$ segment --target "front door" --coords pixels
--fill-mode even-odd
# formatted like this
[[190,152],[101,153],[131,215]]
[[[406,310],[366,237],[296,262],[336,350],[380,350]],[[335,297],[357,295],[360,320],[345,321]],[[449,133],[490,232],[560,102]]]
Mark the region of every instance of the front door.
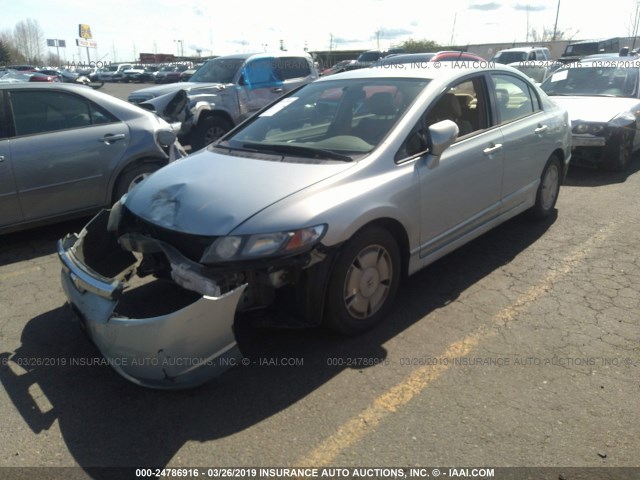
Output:
[[496,217],[500,211],[501,189],[504,160],[502,132],[493,123],[489,115],[485,79],[482,73],[451,86],[427,111],[425,117],[425,126],[447,119],[456,123],[460,129],[459,139],[443,153],[437,166],[433,167],[427,164],[427,156],[418,163],[421,193],[421,257],[428,256],[447,246]]

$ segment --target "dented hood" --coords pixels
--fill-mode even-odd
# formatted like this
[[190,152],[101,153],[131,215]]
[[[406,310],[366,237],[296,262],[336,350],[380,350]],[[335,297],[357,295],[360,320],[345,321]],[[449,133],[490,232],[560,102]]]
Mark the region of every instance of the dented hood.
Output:
[[282,199],[314,184],[353,167],[355,163],[337,163],[329,161],[318,163],[295,163],[284,161],[274,155],[273,160],[230,156],[204,149],[184,159],[173,163],[156,172],[128,194],[124,204],[134,214],[148,221],[165,228],[198,235],[213,236],[226,235],[250,217]]
[[186,91],[181,89],[176,92],[172,92],[141,103],[138,105],[142,108],[155,112],[168,122],[173,122],[184,121],[187,115],[188,111],[187,107],[188,103],[188,97]]

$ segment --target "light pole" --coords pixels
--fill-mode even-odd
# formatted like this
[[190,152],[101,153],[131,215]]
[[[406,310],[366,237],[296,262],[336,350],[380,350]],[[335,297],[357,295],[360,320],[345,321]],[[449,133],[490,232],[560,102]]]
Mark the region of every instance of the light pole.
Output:
[[182,57],[184,56],[183,47],[183,40],[174,40],[174,44],[175,42],[177,47],[177,52],[180,57]]
[[560,0],[558,0],[556,16],[554,27],[554,29],[552,39],[554,42],[556,39],[557,29],[559,13],[560,5]]

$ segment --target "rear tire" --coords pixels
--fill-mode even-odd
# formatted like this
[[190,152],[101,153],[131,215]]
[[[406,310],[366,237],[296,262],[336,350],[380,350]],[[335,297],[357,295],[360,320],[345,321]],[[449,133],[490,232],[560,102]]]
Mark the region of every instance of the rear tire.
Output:
[[339,253],[329,281],[326,303],[325,323],[327,327],[342,334],[353,335],[369,330],[379,323],[388,313],[391,307],[399,285],[401,272],[401,257],[398,245],[394,237],[386,230],[380,227],[370,227],[359,232],[350,239]]
[[535,204],[529,211],[530,217],[537,219],[543,219],[547,217],[551,214],[555,207],[561,183],[562,175],[562,168],[561,163],[556,155],[552,155],[549,159],[542,173],[540,184],[537,191]]
[[112,203],[116,202],[126,193],[127,193],[150,175],[161,167],[161,165],[154,163],[141,163],[129,168],[122,172],[116,181],[115,187],[114,189]]

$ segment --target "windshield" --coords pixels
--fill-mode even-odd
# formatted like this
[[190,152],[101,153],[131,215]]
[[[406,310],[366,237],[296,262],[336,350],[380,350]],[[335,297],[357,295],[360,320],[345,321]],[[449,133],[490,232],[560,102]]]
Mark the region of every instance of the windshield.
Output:
[[235,76],[246,60],[242,58],[218,58],[205,62],[193,75],[189,81],[194,82],[221,83],[225,84],[232,83]]
[[635,97],[638,86],[638,68],[590,67],[559,69],[540,86],[548,95],[606,96],[627,97]]
[[252,119],[249,123],[219,145],[233,149],[283,154],[298,154],[295,156],[349,160],[355,155],[366,154],[375,148],[387,135],[429,81],[425,79],[376,78],[372,79],[348,79],[313,83],[284,98]]

